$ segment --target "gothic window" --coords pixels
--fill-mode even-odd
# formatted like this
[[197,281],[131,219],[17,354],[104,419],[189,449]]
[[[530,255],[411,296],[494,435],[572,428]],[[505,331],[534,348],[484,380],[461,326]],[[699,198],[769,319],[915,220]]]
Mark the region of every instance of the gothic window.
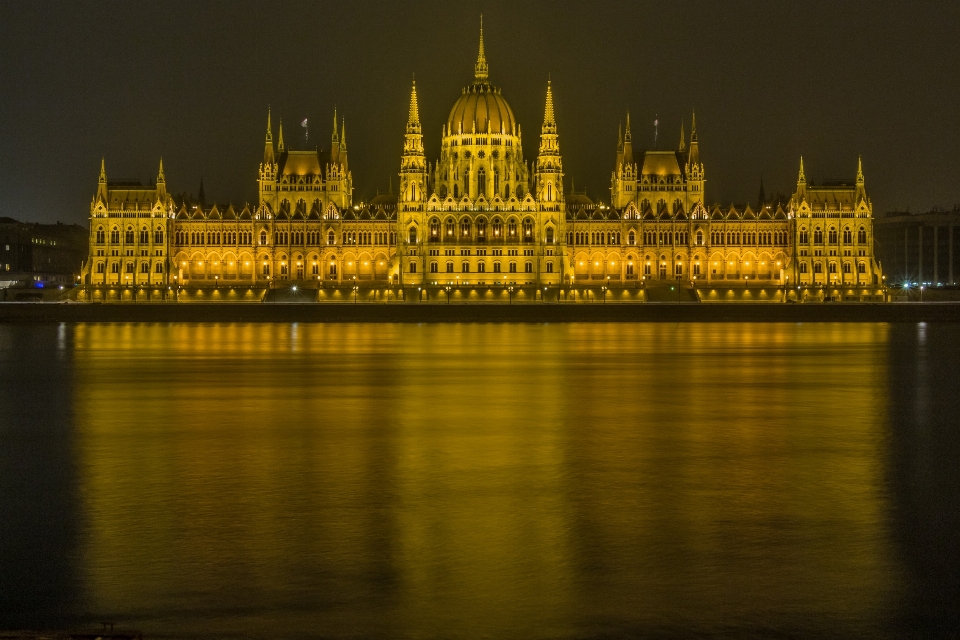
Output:
[[120,242],[120,233],[117,227],[113,227],[111,231],[110,242],[116,244]]
[[703,245],[704,243],[704,235],[702,230],[698,230],[696,236],[696,244],[699,245]]
[[829,273],[834,274],[838,273],[837,272],[837,264],[834,262],[830,262],[829,265]]
[[[409,230],[408,240],[409,244],[417,244],[417,230],[415,227],[411,227]],[[411,271],[411,273],[415,273],[415,271]],[[415,264],[414,262],[410,264]]]
[[496,195],[499,195],[500,191],[500,179],[499,170],[495,167],[493,171],[494,177],[494,188],[493,190]]
[[808,271],[808,267],[807,263],[804,262],[799,265],[799,270],[801,274],[806,274]]
[[453,187],[453,195],[455,199],[459,199],[459,186],[456,182]]
[[155,273],[160,274],[164,273],[163,272],[163,265],[160,261],[155,264]]
[[554,230],[552,227],[548,227],[546,231],[546,243],[551,244],[555,243],[554,242]]
[[526,262],[525,265],[525,273],[532,273],[533,271],[533,266],[532,262]]
[[844,262],[843,265],[843,272],[844,274],[848,274],[852,273],[852,268],[850,263],[848,262]]
[[455,225],[453,218],[448,218],[446,224],[445,235],[449,238],[453,238]]
[[478,196],[486,196],[486,171],[482,166],[477,173],[477,186]]
[[866,244],[867,240],[867,237],[865,228],[861,226],[858,231],[857,240],[858,244]]
[[430,272],[433,273],[438,273],[438,262],[434,261],[430,263]]
[[493,233],[495,237],[500,237],[502,234],[502,222],[499,218],[495,218],[492,223]]
[[329,266],[328,273],[329,276],[335,278],[337,274],[337,266],[335,262],[333,261],[332,260]]
[[135,238],[134,235],[134,231],[132,227],[128,226],[125,235],[125,243],[131,244],[134,243]]
[[96,235],[96,244],[104,244],[105,240],[105,233],[102,226],[97,228]]
[[508,235],[511,237],[516,237],[517,231],[517,225],[516,220],[511,219],[508,223]]
[[471,227],[469,219],[464,219],[461,223],[461,237],[465,238],[469,236],[470,232],[470,227]]
[[127,262],[125,266],[125,269],[126,273],[130,274],[134,273],[134,263],[132,262]]
[[838,233],[836,227],[830,227],[829,232],[829,242],[832,244],[836,244],[838,241]]
[[417,197],[417,188],[416,184],[412,184],[410,188],[410,200],[412,201],[416,201]]
[[140,266],[140,272],[143,274],[149,274],[149,263],[147,262],[142,262]]
[[824,237],[823,232],[819,226],[814,229],[814,244],[823,244]]
[[449,273],[453,273],[454,271],[454,264],[451,260],[446,263],[446,272]]
[[270,269],[269,264],[268,262],[264,262],[262,266],[262,275],[266,277],[269,277],[270,273]]
[[817,261],[814,265],[814,273],[817,274],[821,274],[822,272],[822,263],[818,262]]
[[524,195],[524,193],[523,186],[518,184],[516,187],[515,194],[516,192],[516,198],[519,200],[523,199]]
[[461,271],[464,273],[469,273],[470,269],[470,265],[468,261],[463,261],[462,263],[462,267]]
[[162,227],[157,227],[154,234],[154,240],[155,244],[162,244],[164,241],[164,233]]
[[846,245],[852,243],[852,232],[849,227],[845,227],[843,231],[843,241]]
[[509,272],[512,273],[517,273],[517,266],[516,262],[510,262],[509,265]]
[[438,238],[440,230],[440,223],[438,219],[432,218],[429,224],[429,230],[430,238],[434,239]]
[[96,273],[101,274],[105,273],[105,264],[102,262],[98,262],[96,268]]
[[439,197],[444,200],[447,196],[447,188],[445,184],[441,184],[440,188],[439,189]]
[[114,261],[111,265],[111,273],[115,274],[119,274],[119,263]]
[[267,234],[265,230],[262,230],[260,234],[260,244],[263,245],[267,244]]
[[496,273],[501,273],[501,264],[498,260],[493,263],[493,272]]
[[476,224],[478,238],[483,239],[486,235],[486,228],[487,224],[484,219],[479,219]]
[[863,262],[859,262],[857,266],[858,273],[863,274],[867,273],[866,272],[866,264]]
[[628,235],[628,244],[630,245],[634,245],[635,243],[636,236],[634,231],[630,231]]
[[525,241],[532,241],[533,237],[533,222],[529,219],[525,219],[523,222],[523,236]]
[[803,226],[799,233],[799,244],[808,244],[809,238],[807,230]]
[[478,265],[478,270],[477,268],[478,273],[485,273],[485,264],[483,261],[479,261],[477,267]]

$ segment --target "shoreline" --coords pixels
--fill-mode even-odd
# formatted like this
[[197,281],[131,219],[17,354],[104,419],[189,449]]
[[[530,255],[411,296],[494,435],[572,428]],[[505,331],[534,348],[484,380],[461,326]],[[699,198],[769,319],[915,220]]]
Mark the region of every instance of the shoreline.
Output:
[[347,303],[159,303],[76,303],[10,302],[0,304],[0,323],[121,322],[317,322],[430,323],[459,322],[473,323],[632,322],[869,322],[902,323],[932,322],[960,323],[960,303],[944,302],[909,303],[827,303],[811,304],[679,303],[541,304]]

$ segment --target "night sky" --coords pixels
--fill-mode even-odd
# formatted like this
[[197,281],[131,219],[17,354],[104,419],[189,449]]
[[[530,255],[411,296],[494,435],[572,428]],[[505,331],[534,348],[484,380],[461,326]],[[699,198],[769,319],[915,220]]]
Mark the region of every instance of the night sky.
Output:
[[356,201],[367,200],[396,181],[412,76],[416,75],[428,159],[438,156],[441,127],[462,87],[471,82],[477,50],[479,12],[483,12],[491,82],[501,87],[523,129],[525,158],[535,160],[548,74],[552,77],[566,182],[597,200],[608,200],[619,123],[630,109],[635,148],[653,147],[655,116],[660,120],[660,148],[676,147],[681,123],[695,107],[709,203],[756,202],[762,174],[767,194],[793,192],[801,153],[810,180],[853,178],[860,153],[876,214],[896,209],[923,210],[960,204],[960,2],[606,2],[454,1],[408,2],[23,2],[9,0],[0,7],[0,215],[29,220],[85,223],[103,155],[110,179],[153,179],[162,155],[170,191],[196,193],[202,176],[208,201],[254,202],[268,104],[284,123],[288,147],[304,147],[301,119],[311,120],[310,145],[328,149],[334,105],[345,119]]

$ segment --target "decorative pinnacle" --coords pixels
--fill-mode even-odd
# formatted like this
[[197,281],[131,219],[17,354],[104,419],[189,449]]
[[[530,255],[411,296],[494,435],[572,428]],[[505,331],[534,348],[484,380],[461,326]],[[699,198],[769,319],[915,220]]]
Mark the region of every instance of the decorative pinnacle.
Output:
[[803,159],[801,155],[800,162],[800,167],[799,172],[798,183],[806,183],[805,173],[804,168]]
[[285,147],[283,139],[282,119],[281,118],[279,123],[278,138],[278,148],[281,152],[285,150]]
[[685,131],[684,127],[684,123],[682,121],[681,125],[680,138],[680,144],[679,149],[681,152],[685,151],[686,147]]
[[488,65],[485,56],[483,34],[482,13],[480,19],[480,34],[478,59],[475,68],[475,81],[481,83],[485,83],[488,78]]
[[157,181],[158,183],[162,183],[165,182],[165,178],[164,174],[162,156],[160,159],[159,165],[159,169]]
[[100,183],[106,183],[105,160],[102,156],[101,161],[101,166],[99,180]]
[[696,121],[695,110],[693,110],[692,114],[691,137],[691,144],[696,143],[697,141],[696,125]]
[[272,137],[271,114],[271,110],[268,105],[268,114],[266,132],[266,142],[272,142]]
[[862,167],[862,158],[858,155],[858,168],[856,180],[857,184],[864,184],[864,177]]
[[624,139],[624,143],[630,143],[632,140],[630,121],[630,116],[629,111],[626,114],[626,123]]

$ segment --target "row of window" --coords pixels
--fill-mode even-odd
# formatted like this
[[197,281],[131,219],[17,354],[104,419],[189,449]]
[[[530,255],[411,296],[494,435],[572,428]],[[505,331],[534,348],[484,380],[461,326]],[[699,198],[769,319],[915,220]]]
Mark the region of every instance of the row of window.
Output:
[[[518,266],[516,262],[512,261],[507,264],[508,269],[507,273],[518,273]],[[461,262],[461,273],[471,273],[471,266],[468,261]],[[429,265],[430,273],[439,273],[439,263],[433,260]],[[502,266],[500,261],[494,261],[492,265],[493,273],[502,273]],[[447,261],[445,267],[445,273],[454,273],[454,261]],[[533,263],[528,261],[524,265],[524,273],[533,273]],[[477,265],[477,273],[486,273],[486,264],[480,261]],[[552,273],[554,266],[552,262],[546,262],[546,273]]]
[[[125,274],[132,274],[136,272],[136,262],[130,261],[123,264]],[[142,274],[149,274],[151,271],[151,264],[147,261],[143,261],[139,263],[139,272]],[[98,274],[104,274],[107,270],[107,264],[101,261],[96,263],[94,271]],[[114,261],[109,264],[110,273],[115,274],[119,274],[121,269],[121,263]],[[153,268],[153,272],[157,274],[164,274],[164,267],[162,262],[156,262]]]
[[[141,244],[149,244],[150,240],[150,232],[146,227],[142,227],[138,234],[132,226],[128,226],[122,235],[124,244],[133,244],[138,241]],[[96,244],[100,245],[105,244],[107,235],[105,229],[100,225],[95,232],[95,238]],[[119,244],[121,241],[121,230],[115,226],[110,231],[110,244]],[[164,232],[161,227],[157,227],[153,234],[153,242],[161,245],[164,241]]]
[[[815,262],[813,265],[813,274],[823,274],[823,262]],[[828,273],[833,274],[838,273],[838,266],[836,262],[828,262]],[[842,270],[844,274],[848,274],[852,273],[852,266],[850,262],[842,262]],[[860,274],[866,274],[866,263],[861,261],[857,263],[857,272]],[[801,262],[799,266],[799,271],[802,275],[808,273],[809,265],[805,262]]]
[[[838,244],[840,236],[836,227],[831,226],[827,232],[828,244]],[[813,232],[813,244],[824,244],[824,231],[818,225]],[[842,234],[844,244],[853,244],[853,233],[850,227],[844,227]],[[798,236],[799,244],[809,244],[809,234],[806,227],[801,227]],[[867,244],[867,235],[865,227],[861,226],[857,231],[857,244]]]

